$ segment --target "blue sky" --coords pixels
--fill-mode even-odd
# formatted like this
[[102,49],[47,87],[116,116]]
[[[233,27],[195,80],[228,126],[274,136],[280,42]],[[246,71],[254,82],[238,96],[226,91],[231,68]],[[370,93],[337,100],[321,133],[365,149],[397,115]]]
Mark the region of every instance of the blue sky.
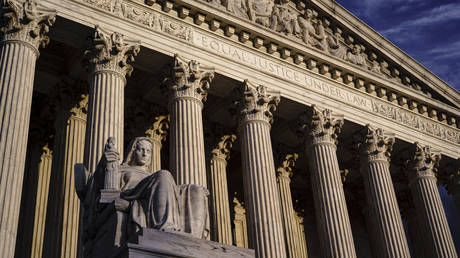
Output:
[[460,0],[347,0],[335,0],[341,5],[350,11],[405,52],[460,92]]

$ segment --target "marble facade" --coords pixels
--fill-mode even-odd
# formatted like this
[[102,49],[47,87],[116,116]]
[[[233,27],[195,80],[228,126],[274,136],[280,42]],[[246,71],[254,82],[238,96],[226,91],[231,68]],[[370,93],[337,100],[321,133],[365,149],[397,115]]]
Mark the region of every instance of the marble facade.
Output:
[[[82,224],[86,219],[76,195],[81,187],[74,175],[74,163],[83,163],[89,173],[96,170],[109,136],[123,157],[123,151],[133,137],[146,136],[152,143],[151,172],[169,169],[177,184],[197,184],[209,190],[210,240],[224,244],[253,249],[256,257],[434,257],[458,257],[460,232],[450,232],[454,221],[447,216],[441,198],[445,199],[460,212],[460,94],[333,1],[321,0],[249,0],[181,0],[177,1],[91,0],[7,0],[2,5],[2,33],[0,57],[0,257],[81,257],[87,255],[88,234],[97,239],[98,232],[86,232]],[[104,189],[117,189],[119,177],[104,181]],[[103,197],[109,203],[113,193],[109,191]],[[448,194],[439,193],[444,187]]]

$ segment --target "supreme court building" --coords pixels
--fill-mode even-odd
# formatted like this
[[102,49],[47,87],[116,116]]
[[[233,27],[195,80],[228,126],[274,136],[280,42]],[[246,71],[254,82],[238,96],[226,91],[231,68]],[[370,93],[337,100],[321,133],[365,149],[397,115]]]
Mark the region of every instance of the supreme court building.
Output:
[[447,218],[441,195],[456,206],[451,212],[460,212],[460,93],[403,52],[333,0],[4,0],[2,6],[2,33],[0,62],[0,257],[83,257],[85,243],[96,240],[84,236],[82,212],[75,188],[74,163],[84,163],[90,173],[95,170],[108,138],[115,137],[115,145],[121,154],[133,136],[147,136],[153,141],[152,169],[170,169],[178,184],[199,184],[209,189],[210,239],[225,244],[254,249],[257,258],[344,257],[457,257],[460,233],[450,230],[457,221]]

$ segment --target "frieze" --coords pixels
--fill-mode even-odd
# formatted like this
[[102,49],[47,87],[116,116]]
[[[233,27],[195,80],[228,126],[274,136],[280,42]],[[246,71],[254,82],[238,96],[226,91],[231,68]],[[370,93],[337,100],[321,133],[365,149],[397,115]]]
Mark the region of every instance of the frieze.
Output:
[[[153,11],[143,8],[136,4],[120,0],[80,0],[80,1],[124,19],[137,23],[154,31],[166,33],[172,36],[189,42],[198,47],[274,76],[289,81],[318,93],[362,109],[366,111],[375,113],[401,124],[448,141],[460,144],[460,132],[456,130],[422,117],[417,114],[377,100],[363,94],[358,94],[354,93],[349,90],[336,86],[326,81],[320,80],[298,71],[289,68],[279,62],[272,61],[268,58],[262,55],[247,50],[240,46],[232,45],[208,36],[181,22],[175,20]],[[344,51],[338,47],[337,51],[350,56],[354,54],[353,51]],[[387,64],[383,61],[384,65],[378,68],[386,70]],[[355,58],[357,64],[361,63],[361,58]],[[357,49],[353,50],[358,53],[365,48]]]
[[158,32],[162,32],[186,41],[190,41],[192,37],[192,31],[190,27],[176,21],[153,11],[147,10],[129,2],[120,0],[81,0],[85,3],[124,19],[131,21]]

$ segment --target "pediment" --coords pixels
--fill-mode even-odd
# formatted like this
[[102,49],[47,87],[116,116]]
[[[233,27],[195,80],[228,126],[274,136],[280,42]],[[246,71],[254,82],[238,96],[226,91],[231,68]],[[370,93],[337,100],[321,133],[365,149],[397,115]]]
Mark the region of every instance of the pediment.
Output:
[[244,20],[263,26],[267,29],[280,34],[285,38],[313,48],[327,55],[350,64],[389,81],[398,88],[406,90],[425,99],[433,99],[455,108],[460,108],[460,93],[439,78],[414,60],[344,8],[332,0],[222,0],[201,0],[213,6],[230,13]]

